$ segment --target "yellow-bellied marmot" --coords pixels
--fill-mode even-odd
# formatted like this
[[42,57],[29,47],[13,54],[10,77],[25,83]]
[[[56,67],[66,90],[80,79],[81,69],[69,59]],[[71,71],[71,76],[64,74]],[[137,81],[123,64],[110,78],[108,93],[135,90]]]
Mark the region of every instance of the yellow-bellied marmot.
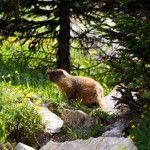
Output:
[[51,81],[57,84],[57,85],[60,89],[65,95],[69,100],[72,99],[82,100],[82,103],[85,105],[89,105],[97,103],[103,110],[105,106],[104,104],[103,97],[103,87],[96,81],[88,77],[78,76],[73,76],[66,72],[65,70],[61,69],[56,69],[54,70],[48,71],[46,74],[46,78]]

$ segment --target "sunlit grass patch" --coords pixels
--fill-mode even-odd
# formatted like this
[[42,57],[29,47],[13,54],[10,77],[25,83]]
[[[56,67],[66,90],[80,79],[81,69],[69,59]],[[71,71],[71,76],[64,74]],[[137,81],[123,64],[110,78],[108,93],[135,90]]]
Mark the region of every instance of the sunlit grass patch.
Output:
[[[37,144],[36,137],[36,135],[34,139],[33,133],[39,133],[41,134],[44,130],[44,124],[43,126],[41,115],[37,112],[41,110],[41,107],[38,105],[42,103],[48,103],[46,102],[51,101],[52,97],[54,99],[52,101],[60,97],[57,91],[57,89],[55,90],[51,90],[52,86],[47,83],[48,82],[42,83],[45,85],[40,85],[39,82],[34,82],[34,85],[30,84],[33,80],[31,78],[27,78],[31,80],[29,81],[24,83],[24,84],[20,82],[22,80],[19,75],[20,75],[20,72],[16,71],[15,72],[11,72],[11,74],[3,75],[2,74],[0,85],[0,134],[0,140],[4,143],[10,142],[13,141],[18,142],[22,142],[31,145]],[[38,99],[32,100],[33,95],[37,95]],[[17,77],[18,81],[12,77],[17,74],[18,78]],[[34,105],[33,105],[29,102],[32,101]]]

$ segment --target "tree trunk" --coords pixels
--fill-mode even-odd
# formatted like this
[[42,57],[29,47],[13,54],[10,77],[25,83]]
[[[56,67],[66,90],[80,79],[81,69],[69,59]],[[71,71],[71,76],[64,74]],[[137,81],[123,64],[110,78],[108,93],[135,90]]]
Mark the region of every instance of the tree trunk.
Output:
[[59,12],[60,13],[59,16],[60,16],[59,21],[60,27],[60,31],[58,39],[58,43],[57,60],[57,68],[61,68],[69,72],[70,72],[70,15],[69,15],[70,13],[69,4],[68,0],[62,0],[60,1]]

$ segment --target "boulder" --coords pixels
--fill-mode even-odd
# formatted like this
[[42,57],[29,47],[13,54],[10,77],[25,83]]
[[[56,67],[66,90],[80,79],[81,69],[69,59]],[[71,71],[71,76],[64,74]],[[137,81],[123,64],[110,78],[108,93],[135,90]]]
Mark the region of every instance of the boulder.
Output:
[[62,119],[48,109],[45,104],[41,103],[37,104],[34,104],[33,101],[38,100],[42,101],[39,97],[34,94],[31,94],[30,97],[26,97],[29,98],[30,98],[30,102],[31,106],[35,107],[36,106],[40,107],[40,110],[39,108],[38,112],[42,117],[43,120],[42,120],[45,125],[46,123],[45,132],[45,133],[49,133],[50,134],[54,133],[58,133],[60,132],[64,122],[63,121]]
[[18,143],[16,147],[15,146],[15,150],[36,150],[34,148],[29,146],[22,143]]
[[43,120],[44,123],[45,121],[46,125],[45,132],[48,133],[52,134],[53,133],[58,133],[60,132],[64,122],[62,119],[48,109],[44,104],[40,104],[39,106],[41,107],[41,110],[38,111],[40,115],[41,113]]
[[49,142],[39,150],[137,150],[137,147],[136,147],[131,139],[122,137],[121,138],[115,137],[99,137],[97,138],[91,138],[87,140],[81,140],[83,139],[72,141],[68,141],[60,143],[51,141]]
[[70,126],[77,127],[77,128],[80,127],[85,127],[90,126],[97,121],[96,120],[96,119],[92,117],[80,110],[72,110],[64,108],[62,108],[62,119],[64,120],[64,124],[66,124]]

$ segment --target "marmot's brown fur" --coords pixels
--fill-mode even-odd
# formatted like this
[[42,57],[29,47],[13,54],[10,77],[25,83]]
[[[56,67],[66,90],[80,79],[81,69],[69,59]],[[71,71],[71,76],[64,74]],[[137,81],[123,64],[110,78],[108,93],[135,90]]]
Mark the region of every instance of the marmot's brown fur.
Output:
[[60,89],[65,95],[69,100],[72,99],[82,100],[82,103],[85,105],[89,105],[97,103],[103,109],[104,109],[103,92],[103,87],[96,81],[88,77],[78,76],[73,76],[66,72],[65,70],[61,69],[56,69],[54,70],[48,71],[46,74],[46,78],[51,81],[57,84],[57,85]]

